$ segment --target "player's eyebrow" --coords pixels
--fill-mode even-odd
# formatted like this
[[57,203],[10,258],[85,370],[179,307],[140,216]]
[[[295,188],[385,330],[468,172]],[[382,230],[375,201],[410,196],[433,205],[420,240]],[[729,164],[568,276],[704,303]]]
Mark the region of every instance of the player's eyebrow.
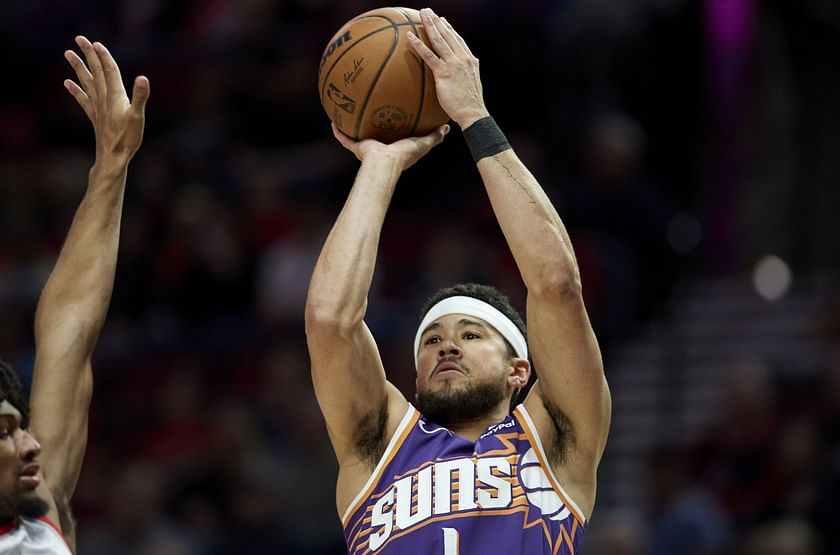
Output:
[[13,413],[9,412],[0,413],[0,424],[12,424],[17,427],[21,426],[20,425],[20,417]]
[[483,329],[487,329],[487,326],[481,322],[473,320],[466,319],[462,319],[457,323],[462,327],[467,327],[472,326],[479,327]]
[[425,334],[434,329],[437,329],[441,327],[441,323],[435,322],[426,327],[423,331],[421,335],[421,337],[425,335]]
[[[481,328],[487,330],[487,325],[479,321],[464,318],[458,321],[458,325],[461,327],[468,327],[472,326]],[[435,322],[426,327],[426,328],[420,336],[424,335],[433,329],[437,329],[441,327],[441,323]]]

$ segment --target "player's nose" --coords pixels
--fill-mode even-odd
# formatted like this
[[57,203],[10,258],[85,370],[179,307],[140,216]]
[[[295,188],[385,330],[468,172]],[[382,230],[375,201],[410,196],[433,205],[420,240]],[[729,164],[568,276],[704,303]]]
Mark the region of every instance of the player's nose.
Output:
[[439,358],[450,355],[459,356],[461,355],[461,351],[459,346],[455,342],[452,338],[445,338],[439,345]]
[[23,430],[19,446],[19,451],[20,457],[24,460],[31,460],[37,457],[41,451],[40,443],[27,431]]

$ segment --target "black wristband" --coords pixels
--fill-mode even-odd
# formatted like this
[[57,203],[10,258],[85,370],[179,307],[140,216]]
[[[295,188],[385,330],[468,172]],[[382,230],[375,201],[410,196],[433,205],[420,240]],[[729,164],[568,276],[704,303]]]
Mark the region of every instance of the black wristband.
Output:
[[497,154],[511,148],[510,144],[504,134],[491,116],[488,116],[476,121],[462,132],[473,158],[476,163],[483,158]]

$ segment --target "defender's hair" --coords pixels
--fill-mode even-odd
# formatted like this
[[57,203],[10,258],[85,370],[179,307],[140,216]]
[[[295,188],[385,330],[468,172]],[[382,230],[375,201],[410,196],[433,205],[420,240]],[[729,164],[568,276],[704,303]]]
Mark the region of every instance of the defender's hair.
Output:
[[29,421],[29,409],[28,402],[23,392],[23,387],[17,374],[8,362],[0,358],[0,402],[6,400],[20,412],[22,417],[21,428],[27,428]]

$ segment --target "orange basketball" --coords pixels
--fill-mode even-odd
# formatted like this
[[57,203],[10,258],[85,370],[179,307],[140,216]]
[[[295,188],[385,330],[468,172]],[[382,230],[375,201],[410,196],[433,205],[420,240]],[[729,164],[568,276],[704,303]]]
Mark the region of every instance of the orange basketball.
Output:
[[371,138],[388,143],[405,137],[425,135],[450,119],[438,103],[432,72],[410,47],[406,34],[409,30],[428,44],[418,10],[392,7],[368,11],[347,22],[330,40],[320,62],[318,84],[321,102],[330,119],[342,132],[355,139]]

